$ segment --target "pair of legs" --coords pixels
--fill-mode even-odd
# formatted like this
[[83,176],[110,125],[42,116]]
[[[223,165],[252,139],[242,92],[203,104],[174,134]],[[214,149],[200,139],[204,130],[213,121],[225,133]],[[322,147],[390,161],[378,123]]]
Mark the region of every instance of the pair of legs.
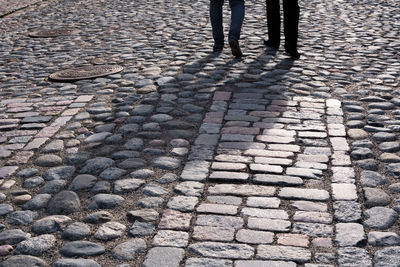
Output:
[[[231,20],[229,33],[228,37],[229,43],[232,49],[232,53],[236,56],[241,56],[241,52],[238,43],[245,13],[244,0],[229,0],[231,11]],[[210,0],[210,16],[211,22],[214,41],[214,51],[221,51],[224,46],[223,18],[223,8],[224,0]]]
[[[285,51],[295,59],[301,55],[297,51],[298,30],[299,16],[300,11],[298,3],[298,0],[283,0],[284,25],[285,47]],[[280,13],[280,7],[279,0],[266,0],[267,15],[268,33],[269,39],[266,43],[266,45],[275,48],[279,48],[280,38],[280,26],[281,22]]]

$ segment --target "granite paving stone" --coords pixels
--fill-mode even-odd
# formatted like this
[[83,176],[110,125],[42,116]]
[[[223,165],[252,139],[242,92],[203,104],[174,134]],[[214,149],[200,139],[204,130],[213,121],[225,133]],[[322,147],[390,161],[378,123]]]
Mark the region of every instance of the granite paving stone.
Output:
[[184,250],[180,248],[166,247],[155,247],[150,249],[150,250],[146,256],[143,263],[143,266],[147,267],[156,266],[161,266],[172,267],[179,266],[179,264],[182,260],[184,256]]
[[8,258],[2,262],[2,266],[6,267],[19,266],[26,266],[26,265],[30,266],[34,266],[43,267],[47,265],[46,261],[45,261],[40,258],[34,256],[26,255],[17,255]]
[[37,256],[41,256],[45,253],[46,253],[54,247],[56,242],[56,238],[54,235],[44,234],[46,235],[42,235],[35,237],[30,238],[19,243],[16,248],[15,251],[16,254],[21,254]]
[[303,263],[311,261],[311,255],[309,251],[303,248],[288,246],[283,246],[263,245],[259,245],[257,248],[257,258],[271,260],[277,260],[294,261],[299,263]]
[[210,257],[220,258],[241,259],[248,259],[254,256],[254,248],[248,245],[244,244],[225,243],[215,242],[199,242],[189,245],[188,249],[193,253],[201,256]]
[[105,251],[104,247],[98,244],[92,242],[86,241],[73,241],[66,244],[60,249],[60,253],[65,256],[71,257],[78,256],[93,256],[103,254]]
[[113,257],[121,261],[129,261],[134,259],[142,253],[143,253],[146,247],[146,245],[143,239],[133,239],[128,241],[127,241],[116,246],[112,251]]
[[60,259],[52,263],[51,267],[64,267],[68,266],[85,267],[83,266],[92,267],[97,267],[102,266],[95,261],[90,259],[86,259],[80,258],[76,259],[62,258],[64,259]]
[[391,247],[387,247],[377,251],[374,255],[374,266],[395,266],[399,264],[399,247],[397,246],[393,246]]
[[398,235],[398,234],[391,232],[384,232],[371,231],[368,235],[368,243],[373,246],[396,246],[400,244],[400,239]]

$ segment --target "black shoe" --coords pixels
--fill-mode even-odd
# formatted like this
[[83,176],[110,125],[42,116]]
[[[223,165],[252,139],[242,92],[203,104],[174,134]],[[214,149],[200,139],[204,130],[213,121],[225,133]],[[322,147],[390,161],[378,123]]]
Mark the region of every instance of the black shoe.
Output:
[[301,54],[297,52],[299,51],[295,50],[285,50],[287,54],[291,57],[292,60],[296,60],[300,58]]
[[213,51],[214,53],[218,53],[222,52],[223,48],[224,47],[213,47]]
[[234,39],[230,40],[229,39],[229,44],[231,48],[232,52],[232,54],[236,57],[241,57],[243,55],[240,48],[239,44],[237,40],[232,40]]
[[264,45],[273,49],[277,49],[275,50],[279,49],[279,44],[272,43],[270,40],[264,40]]

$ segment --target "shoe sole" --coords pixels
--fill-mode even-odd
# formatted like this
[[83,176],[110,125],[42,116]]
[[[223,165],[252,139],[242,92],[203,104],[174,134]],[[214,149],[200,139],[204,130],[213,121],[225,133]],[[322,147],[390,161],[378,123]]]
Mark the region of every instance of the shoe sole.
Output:
[[241,57],[242,55],[241,49],[240,48],[238,42],[234,40],[230,40],[229,42],[230,48],[231,46],[232,54],[236,57]]

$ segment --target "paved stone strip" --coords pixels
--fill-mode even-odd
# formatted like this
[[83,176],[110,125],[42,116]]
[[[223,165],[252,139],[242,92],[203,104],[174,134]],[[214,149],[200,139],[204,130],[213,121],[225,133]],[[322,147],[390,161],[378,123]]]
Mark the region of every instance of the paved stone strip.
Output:
[[[256,261],[246,261],[247,264],[277,264],[281,261],[294,266],[298,263],[312,262],[311,250],[306,249],[312,244],[320,250],[328,249],[332,252],[334,232],[333,217],[328,213],[329,192],[319,188],[330,187],[330,177],[324,178],[321,169],[327,170],[331,153],[328,142],[323,139],[309,140],[309,146],[295,145],[306,143],[301,137],[327,136],[328,127],[322,119],[325,114],[325,106],[340,109],[340,101],[296,97],[287,100],[276,95],[271,99],[267,89],[252,89],[252,93],[217,91],[214,96],[210,111],[204,120],[196,142],[217,152],[211,165],[205,157],[202,161],[189,161],[182,173],[182,184],[208,188],[205,192],[206,201],[199,201],[195,196],[199,196],[201,191],[178,192],[184,196],[175,196],[171,198],[169,204],[179,198],[181,203],[170,207],[180,212],[196,212],[194,216],[189,216],[184,219],[188,224],[191,218],[194,223],[192,237],[186,228],[179,228],[181,235],[186,234],[185,242],[192,257],[186,259],[186,266],[206,265],[213,261],[224,266],[233,266],[233,260],[244,259],[264,259]],[[256,129],[254,125],[266,117],[255,118],[250,104],[239,106],[239,102],[250,102],[264,102],[263,110],[277,109],[282,111],[266,118],[292,118],[294,113],[285,116],[284,108],[315,115],[316,120],[309,120],[308,116],[296,115],[296,124],[273,122]],[[294,167],[282,165],[278,162],[260,161],[259,168],[254,168],[254,161],[265,154],[274,154],[274,160],[278,157],[295,161]],[[245,135],[245,138],[233,138],[217,144],[208,142],[216,134],[221,141],[226,133],[233,135]],[[215,108],[222,115],[226,112],[225,120],[210,125],[210,113],[216,112]],[[269,148],[271,144],[281,141],[280,136],[293,138],[291,146],[285,146],[286,142],[281,146]],[[228,120],[230,113],[239,112],[239,108],[246,108],[243,112],[243,116]],[[279,206],[287,202],[295,212],[290,215]],[[342,118],[336,118],[336,125],[343,126],[343,131],[332,136],[345,136]],[[335,263],[335,254],[330,252],[330,260],[321,263]],[[256,142],[260,137],[270,137],[274,141]],[[336,244],[344,241],[349,236],[337,236]],[[161,229],[174,229],[172,220],[171,225],[163,224]],[[164,243],[164,246],[182,247],[175,243]],[[244,119],[248,112],[254,117],[249,121]],[[209,182],[205,181],[210,165],[211,170]],[[281,168],[277,176],[274,166]],[[170,240],[177,232],[169,232]],[[306,183],[306,188],[296,188]],[[147,261],[154,257],[150,254]],[[326,141],[321,147],[320,141]],[[218,261],[211,258],[223,258]],[[229,184],[233,181],[240,184]],[[205,139],[204,143],[197,142]]]
[[[86,104],[92,100],[93,95],[82,95],[78,97],[74,96],[70,97],[52,97],[40,102],[35,99],[20,98],[0,101],[0,105],[4,111],[3,115],[8,119],[0,119],[0,124],[7,127],[2,127],[2,138],[0,146],[0,159],[7,159],[4,164],[10,166],[0,167],[0,178],[5,178],[10,177],[17,169],[15,168],[22,164],[26,164],[29,160],[40,147],[50,140],[57,132],[71,120],[72,116],[76,115]],[[57,143],[63,142],[60,140],[53,140],[44,150],[45,153],[59,152],[61,149]],[[72,149],[65,151],[68,152],[72,151]]]

